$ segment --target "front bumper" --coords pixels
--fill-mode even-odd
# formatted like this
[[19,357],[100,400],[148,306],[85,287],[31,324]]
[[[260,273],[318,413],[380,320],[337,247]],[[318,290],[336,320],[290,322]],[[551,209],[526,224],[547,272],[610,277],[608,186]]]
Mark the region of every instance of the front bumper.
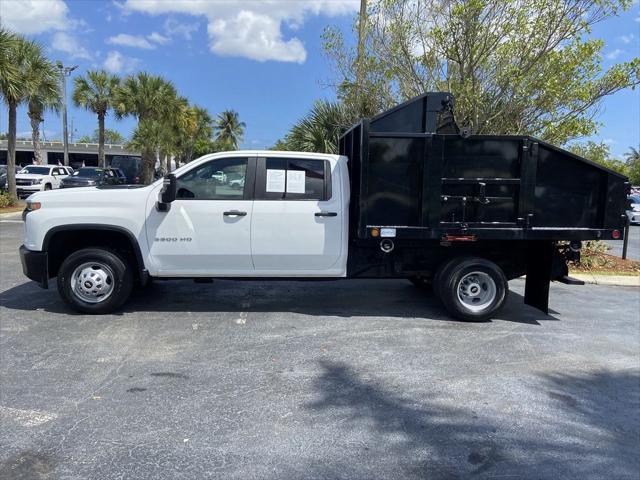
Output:
[[23,244],[19,250],[23,272],[25,276],[39,284],[43,288],[48,288],[48,259],[47,252],[29,250]]
[[18,196],[27,196],[32,194],[38,192],[42,191],[42,186],[41,184],[37,184],[35,185],[24,185],[16,186],[16,188]]

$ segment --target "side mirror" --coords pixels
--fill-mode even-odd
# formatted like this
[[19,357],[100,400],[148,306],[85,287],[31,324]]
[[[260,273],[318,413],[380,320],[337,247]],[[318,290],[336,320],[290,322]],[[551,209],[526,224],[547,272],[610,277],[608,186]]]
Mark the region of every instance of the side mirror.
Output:
[[160,211],[168,211],[170,208],[170,204],[176,199],[177,193],[177,180],[174,174],[169,174],[164,177],[162,189],[159,195],[159,200],[157,204],[157,209]]

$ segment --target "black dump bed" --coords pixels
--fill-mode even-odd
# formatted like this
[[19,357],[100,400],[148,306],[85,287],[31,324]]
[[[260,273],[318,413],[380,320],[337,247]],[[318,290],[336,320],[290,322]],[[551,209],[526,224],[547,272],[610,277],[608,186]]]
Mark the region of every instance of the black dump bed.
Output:
[[452,116],[453,100],[448,93],[426,93],[379,115],[356,124],[340,138],[339,153],[348,157],[351,177],[351,238],[368,238],[374,227],[395,227],[396,238],[415,238],[438,239],[448,235],[472,235],[480,239],[580,240],[618,237],[626,223],[624,208],[629,186],[627,178],[588,160],[529,136],[464,135],[459,133]]

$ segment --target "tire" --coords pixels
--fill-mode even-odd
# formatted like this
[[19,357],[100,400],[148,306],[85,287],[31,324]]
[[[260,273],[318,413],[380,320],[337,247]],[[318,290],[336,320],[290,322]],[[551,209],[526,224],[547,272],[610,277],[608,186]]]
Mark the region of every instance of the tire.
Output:
[[48,191],[52,189],[52,188],[51,184],[45,184],[44,187],[44,191]]
[[485,259],[472,257],[467,257],[455,260],[448,264],[441,274],[439,287],[440,299],[448,312],[456,319],[472,322],[478,322],[487,321],[504,306],[508,293],[508,283],[505,275],[498,265]]
[[[60,267],[57,278],[58,291],[64,302],[76,311],[92,314],[103,314],[110,313],[122,306],[129,297],[133,286],[133,275],[125,260],[114,252],[100,248],[88,248],[74,252],[65,259]],[[82,278],[82,282],[78,281]]]
[[454,258],[446,261],[442,263],[436,272],[433,278],[433,289],[434,293],[437,298],[441,298],[441,293],[442,279],[449,273],[447,273],[451,266],[456,263],[459,259]]

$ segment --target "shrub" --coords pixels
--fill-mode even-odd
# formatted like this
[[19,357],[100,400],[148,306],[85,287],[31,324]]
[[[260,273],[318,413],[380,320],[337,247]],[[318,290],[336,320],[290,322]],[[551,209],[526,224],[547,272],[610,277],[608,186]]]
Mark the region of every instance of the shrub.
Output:
[[16,205],[16,202],[14,198],[7,192],[0,192],[0,208],[3,208],[12,206]]

